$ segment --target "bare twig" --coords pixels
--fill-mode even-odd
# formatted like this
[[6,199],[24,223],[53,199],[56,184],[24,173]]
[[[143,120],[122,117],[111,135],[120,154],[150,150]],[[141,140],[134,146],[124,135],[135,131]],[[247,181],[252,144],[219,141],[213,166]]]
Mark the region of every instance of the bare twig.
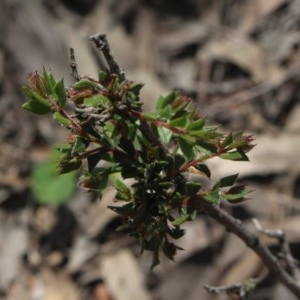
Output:
[[238,237],[260,257],[262,262],[265,264],[269,271],[272,275],[277,277],[279,281],[283,284],[300,300],[300,286],[295,280],[280,264],[278,260],[270,251],[265,245],[261,244],[259,238],[248,230],[241,222],[230,215],[223,209],[216,205],[210,203],[206,201],[200,196],[196,196],[193,200],[194,205],[199,209],[205,212],[212,218],[225,227],[228,231],[233,233]]
[[269,237],[278,239],[281,242],[284,238],[284,231],[281,229],[270,230],[268,229],[263,229],[263,228],[259,221],[258,221],[255,217],[252,221],[254,225],[257,229],[260,232],[264,234]]
[[205,283],[204,288],[208,291],[206,292],[217,294],[225,292],[234,294],[239,296],[239,299],[243,300],[246,299],[249,294],[257,285],[257,284],[261,282],[264,278],[259,278],[255,279],[251,278],[251,279],[245,281],[241,283],[237,283],[228,285],[220,286],[213,286],[206,284]]
[[280,256],[285,262],[288,269],[297,282],[300,283],[300,274],[297,261],[293,258],[288,242],[286,240],[285,232],[281,229],[270,230],[268,229],[264,229],[260,223],[257,219],[253,219],[252,221],[259,232],[260,232],[271,238],[276,238],[278,241],[279,246],[281,250]]
[[71,74],[75,81],[78,81],[79,80],[79,76],[77,68],[77,64],[76,63],[74,49],[72,48],[70,48],[70,62]]
[[[90,38],[94,43],[98,50],[102,52],[110,69],[110,72],[118,75],[121,79],[121,80],[125,80],[125,74],[121,67],[119,65],[115,60],[111,52],[110,47],[108,43],[107,38],[105,34],[95,34],[97,35],[92,35]],[[159,148],[165,156],[168,154],[168,150],[166,146],[161,143],[160,141],[153,132],[151,128],[151,127],[147,121],[141,120],[140,129],[150,142],[153,142],[156,146],[160,147]]]
[[98,50],[102,52],[108,64],[111,73],[116,74],[120,77],[121,80],[125,80],[125,75],[124,71],[123,71],[115,60],[111,52],[111,50],[108,43],[107,38],[105,34],[95,34],[97,35],[92,35],[90,38],[93,43],[94,41],[95,46],[99,49]]

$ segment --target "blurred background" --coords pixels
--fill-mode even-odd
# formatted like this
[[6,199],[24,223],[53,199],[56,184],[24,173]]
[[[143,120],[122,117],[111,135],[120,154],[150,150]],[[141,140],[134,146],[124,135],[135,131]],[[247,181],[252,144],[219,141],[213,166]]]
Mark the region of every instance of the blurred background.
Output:
[[[115,57],[130,79],[146,83],[142,93],[145,108],[151,110],[158,96],[176,88],[191,97],[206,117],[226,130],[243,130],[255,136],[257,145],[250,155],[251,162],[235,164],[214,159],[209,164],[215,179],[229,174],[240,173],[240,182],[250,185],[250,200],[241,205],[225,206],[234,216],[242,220],[249,229],[255,232],[251,219],[256,216],[266,228],[284,228],[295,259],[300,259],[300,102],[300,0],[230,0],[226,1],[188,0],[25,0],[0,0],[0,273],[0,299],[35,300],[92,299],[96,300],[151,299],[163,300],[228,299],[227,295],[210,295],[203,289],[204,284],[219,285],[230,284],[266,274],[261,261],[235,237],[210,220],[202,216],[186,226],[189,230],[179,243],[185,250],[180,252],[173,263],[162,258],[161,265],[154,270],[150,270],[151,256],[146,253],[140,256],[138,243],[114,231],[121,221],[105,207],[113,201],[113,191],[108,189],[101,202],[94,195],[73,189],[61,200],[47,193],[49,178],[44,180],[42,193],[52,196],[43,200],[39,199],[39,191],[33,190],[34,182],[43,176],[36,167],[48,161],[51,147],[65,138],[65,132],[48,116],[37,117],[23,111],[20,107],[25,100],[19,87],[26,83],[27,73],[51,69],[56,79],[63,77],[66,83],[72,83],[69,66],[69,48],[74,47],[80,75],[96,76],[99,64],[99,55],[89,40],[91,34],[106,33]],[[284,287],[271,280],[266,280],[257,290],[253,299],[294,299]],[[276,251],[277,245],[275,240],[262,238],[263,242]]]

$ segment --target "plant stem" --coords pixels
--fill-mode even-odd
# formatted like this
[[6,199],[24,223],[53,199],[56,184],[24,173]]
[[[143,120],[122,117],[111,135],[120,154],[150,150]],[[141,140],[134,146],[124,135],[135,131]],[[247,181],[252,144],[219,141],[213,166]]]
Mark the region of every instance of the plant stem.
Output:
[[115,60],[113,56],[107,40],[107,38],[105,34],[98,34],[90,36],[91,41],[94,42],[95,46],[99,49],[98,50],[102,52],[108,64],[111,73],[116,74],[118,75],[120,79],[125,80],[125,75],[124,71],[123,71]]
[[270,272],[272,274],[278,278],[280,282],[286,286],[299,300],[300,298],[300,286],[292,276],[282,267],[277,259],[265,245],[261,244],[259,238],[248,230],[241,222],[230,215],[223,209],[216,205],[208,202],[203,199],[198,195],[193,201],[195,206],[206,213],[212,218],[225,227],[228,232],[232,232],[234,234],[238,237],[261,258],[261,260],[266,266]]

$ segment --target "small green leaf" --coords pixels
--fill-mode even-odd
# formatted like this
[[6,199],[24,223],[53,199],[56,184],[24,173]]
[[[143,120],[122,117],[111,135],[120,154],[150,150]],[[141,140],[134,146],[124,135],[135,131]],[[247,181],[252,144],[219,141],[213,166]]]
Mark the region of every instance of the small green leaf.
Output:
[[130,91],[132,91],[135,95],[139,95],[140,91],[144,85],[143,83],[135,83],[130,87]]
[[78,169],[81,167],[82,161],[79,159],[75,157],[69,157],[66,155],[59,160],[59,161],[57,165],[57,172],[59,175],[69,173]]
[[217,153],[218,149],[214,143],[207,141],[206,141],[202,139],[198,139],[196,143],[196,147],[200,150],[199,151],[203,153],[203,154],[210,155],[214,153]]
[[136,211],[132,202],[130,202],[126,204],[121,206],[108,206],[108,208],[124,217],[128,217],[133,216],[135,215]]
[[101,178],[99,184],[97,188],[97,193],[100,199],[102,198],[103,194],[103,193],[107,187],[108,183],[108,181],[109,177],[107,173],[105,173]]
[[87,159],[88,165],[88,170],[91,172],[96,166],[106,153],[107,151],[104,149],[98,149],[100,150],[95,153],[91,153],[93,154],[88,155]]
[[233,187],[230,190],[225,193],[222,194],[222,197],[226,200],[230,202],[234,202],[237,203],[242,201],[245,200],[245,196],[250,192],[245,189],[245,185],[241,185]]
[[222,147],[225,148],[231,144],[232,144],[233,140],[233,136],[231,132],[230,134],[228,134],[222,143]]
[[183,154],[187,159],[187,160],[191,160],[195,158],[195,155],[194,146],[186,141],[186,140],[179,137],[178,140],[180,148]]
[[171,225],[175,226],[179,226],[186,222],[190,217],[188,214],[183,214],[185,215],[182,215],[171,223],[173,224]]
[[53,119],[62,125],[67,126],[71,125],[71,121],[63,116],[58,112],[54,112],[53,115]]
[[212,203],[213,204],[219,204],[221,200],[220,193],[218,190],[216,191],[211,191],[207,193],[204,195],[204,199],[208,202]]
[[51,103],[46,99],[42,97],[38,94],[32,90],[24,86],[23,85],[22,90],[26,97],[29,101],[23,104],[22,108],[32,113],[37,114],[45,114],[50,112],[51,110]]
[[207,165],[203,164],[198,164],[200,165],[196,165],[195,168],[202,172],[209,178],[211,177],[211,173],[210,170]]
[[54,88],[56,84],[56,82],[52,73],[53,72],[48,72],[44,71],[43,76],[45,80],[47,91],[49,95],[51,94],[54,89]]
[[[169,228],[168,231],[167,231],[170,236],[174,239],[178,239],[182,237],[186,232],[186,230],[184,229],[182,229],[176,226],[177,227],[172,228]],[[172,223],[175,227],[174,222],[172,222]]]
[[191,122],[186,128],[187,130],[192,131],[198,131],[202,130],[203,127],[205,123],[205,119],[199,119],[199,120]]
[[168,144],[172,137],[172,133],[173,134],[171,130],[167,128],[163,127],[159,127],[157,128],[159,136],[163,144]]
[[30,101],[31,102],[27,102],[22,105],[22,108],[32,113],[37,114],[45,114],[49,112],[50,111],[47,107],[36,102]]
[[73,88],[77,90],[86,89],[93,89],[97,87],[97,84],[96,83],[86,79],[83,79],[77,82],[73,85]]
[[117,178],[114,183],[114,185],[117,191],[116,198],[116,199],[124,201],[128,201],[132,198],[131,191],[127,185],[121,180]]
[[185,140],[185,141],[189,143],[194,144],[196,143],[196,138],[188,134],[184,134],[180,135],[181,138]]
[[157,119],[157,114],[152,112],[144,112],[143,115],[144,118],[150,121],[158,120]]
[[227,176],[222,178],[214,185],[213,189],[227,187],[234,185],[234,184],[236,181],[238,177],[238,174],[234,174],[234,175]]
[[156,111],[158,112],[162,110],[168,105],[172,103],[176,98],[177,94],[175,91],[172,91],[172,92],[165,96],[160,96],[157,102],[156,107]]
[[174,156],[174,166],[175,170],[177,170],[186,162],[184,157],[181,154],[177,153]]
[[187,123],[187,119],[184,115],[184,117],[180,117],[175,119],[172,119],[169,123],[170,126],[174,127],[185,128],[185,127]]
[[73,156],[75,154],[85,151],[87,146],[86,145],[85,140],[82,138],[78,136],[75,139],[75,140],[72,147],[71,155]]
[[228,160],[239,161],[247,161],[249,160],[247,156],[241,151],[230,151],[232,152],[228,152],[220,155],[220,158]]
[[169,120],[172,114],[172,111],[170,106],[168,106],[158,112],[158,118],[163,121],[165,121]]
[[55,86],[54,90],[57,97],[57,101],[59,106],[62,107],[64,107],[66,103],[66,91],[64,85],[63,79],[59,81],[58,81]]
[[99,106],[105,107],[105,108],[110,106],[111,104],[111,102],[109,98],[101,94],[98,94],[87,98],[85,98],[83,102],[85,106],[90,107],[101,107]]
[[104,82],[107,78],[107,73],[101,70],[100,70],[98,74],[98,78],[100,82]]
[[188,196],[192,197],[196,195],[196,193],[200,190],[202,186],[201,187],[201,183],[193,182],[187,182],[186,185],[186,192],[187,196]]

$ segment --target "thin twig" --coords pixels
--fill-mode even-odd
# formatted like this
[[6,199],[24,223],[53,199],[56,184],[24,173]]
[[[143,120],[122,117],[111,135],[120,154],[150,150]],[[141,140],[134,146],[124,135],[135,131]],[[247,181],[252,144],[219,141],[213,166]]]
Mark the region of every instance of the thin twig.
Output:
[[274,230],[264,229],[260,223],[255,217],[252,221],[257,230],[262,233],[269,237],[278,239],[281,244],[284,237],[284,231],[282,229],[278,229],[280,228]]
[[213,286],[206,284],[205,283],[204,287],[207,291],[207,292],[215,294],[224,293],[222,292],[232,293],[238,295],[240,300],[246,299],[249,294],[258,284],[264,280],[264,277],[263,277],[255,279],[253,278],[243,281],[245,282],[227,285],[219,286]]
[[[98,34],[90,36],[91,41],[94,42],[95,46],[99,49],[98,50],[102,52],[110,69],[110,72],[118,75],[121,80],[125,80],[125,73],[119,65],[115,60],[111,52],[111,50],[105,34]],[[145,136],[149,141],[154,143],[155,145],[159,147],[159,148],[165,156],[168,154],[168,150],[166,146],[162,144],[158,138],[156,136],[151,128],[151,127],[147,121],[141,120],[140,127],[140,129]]]
[[260,223],[257,219],[253,219],[252,221],[255,226],[259,232],[260,232],[271,238],[276,238],[278,241],[279,246],[281,250],[281,257],[285,262],[289,271],[290,271],[297,282],[300,283],[300,274],[297,262],[296,261],[293,257],[288,243],[286,240],[286,236],[284,231],[281,229],[270,230],[268,229],[264,229]]
[[79,76],[77,68],[77,64],[76,63],[74,49],[72,48],[70,48],[70,62],[71,74],[75,81],[79,81]]
[[242,223],[227,213],[225,210],[214,204],[212,204],[206,201],[200,196],[196,196],[193,200],[193,204],[196,208],[201,210],[208,214],[212,218],[225,227],[227,231],[231,232],[241,239],[243,242],[257,254],[273,276],[276,276],[280,282],[286,286],[299,300],[300,298],[300,286],[294,279],[280,264],[278,260],[270,251],[265,245],[261,244],[259,238],[248,230]]
[[125,80],[125,72],[123,71],[115,60],[111,52],[111,50],[108,43],[107,38],[105,34],[98,34],[90,36],[91,41],[94,42],[95,46],[99,49],[98,50],[102,52],[107,62],[110,69],[110,73],[117,74],[121,80]]

